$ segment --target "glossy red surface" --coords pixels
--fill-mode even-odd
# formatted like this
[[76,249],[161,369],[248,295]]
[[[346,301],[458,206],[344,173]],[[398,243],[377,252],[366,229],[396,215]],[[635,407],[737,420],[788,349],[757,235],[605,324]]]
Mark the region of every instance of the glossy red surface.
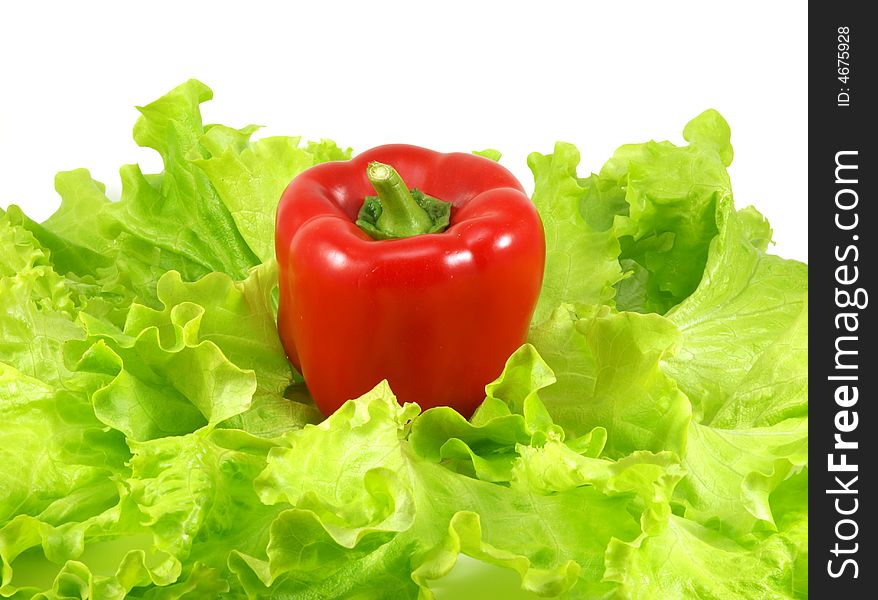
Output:
[[[524,342],[541,286],[545,256],[543,229],[534,206],[512,173],[487,158],[461,153],[444,154],[408,145],[385,145],[361,154],[351,161],[321,164],[302,173],[286,189],[278,206],[276,246],[280,282],[279,333],[290,360],[300,370],[317,405],[327,416],[345,401],[363,394],[385,378],[401,402],[416,402],[424,409],[439,405],[451,406],[468,416],[484,398],[484,386],[499,375],[508,356]],[[376,242],[353,223],[365,197],[375,193],[365,174],[368,162],[379,161],[394,166],[408,186],[452,204],[451,223],[446,232]]]

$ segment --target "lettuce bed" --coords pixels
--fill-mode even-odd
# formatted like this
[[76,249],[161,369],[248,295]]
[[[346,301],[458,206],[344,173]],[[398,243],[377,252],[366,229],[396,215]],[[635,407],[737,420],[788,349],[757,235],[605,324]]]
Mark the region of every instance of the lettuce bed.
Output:
[[399,405],[385,382],[324,420],[309,401],[303,382],[286,361],[275,330],[273,215],[279,194],[292,177],[311,165],[352,155],[329,141],[305,144],[290,136],[250,140],[255,129],[202,124],[198,105],[212,96],[207,86],[191,80],[143,108],[133,133],[137,143],[161,153],[165,171],[146,175],[135,165],[122,166],[123,198],[112,203],[85,169],[57,174],[60,210],[40,224],[12,205],[0,219],[0,596],[17,598],[431,598],[430,583],[451,571],[460,553],[518,572],[523,588],[544,596],[575,598],[786,598],[807,596],[807,266],[766,253],[772,230],[755,208],[735,209],[727,170],[732,158],[729,127],[716,111],[707,111],[686,124],[684,147],[657,141],[621,146],[597,174],[579,178],[577,148],[558,142],[552,154],[528,157],[547,238],[547,274],[528,343],[513,354],[470,421],[447,407],[422,412],[415,404]]

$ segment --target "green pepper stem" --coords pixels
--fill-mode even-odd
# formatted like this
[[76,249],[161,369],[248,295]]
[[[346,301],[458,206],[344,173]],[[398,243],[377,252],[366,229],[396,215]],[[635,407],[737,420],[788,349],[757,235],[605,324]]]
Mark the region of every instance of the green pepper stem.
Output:
[[392,166],[375,161],[368,163],[366,173],[376,192],[381,204],[381,214],[376,222],[377,229],[391,237],[408,237],[428,232],[433,224],[427,212],[417,204],[408,188],[396,170]]

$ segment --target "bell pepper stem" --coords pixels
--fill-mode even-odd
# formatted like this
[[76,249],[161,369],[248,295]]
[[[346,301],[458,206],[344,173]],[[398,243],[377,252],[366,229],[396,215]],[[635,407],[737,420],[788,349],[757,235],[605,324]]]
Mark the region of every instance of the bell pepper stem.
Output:
[[417,204],[402,178],[392,166],[376,161],[368,163],[366,172],[367,177],[373,186],[381,203],[381,214],[376,222],[377,228],[387,235],[394,237],[408,237],[428,232],[433,224],[427,212]]

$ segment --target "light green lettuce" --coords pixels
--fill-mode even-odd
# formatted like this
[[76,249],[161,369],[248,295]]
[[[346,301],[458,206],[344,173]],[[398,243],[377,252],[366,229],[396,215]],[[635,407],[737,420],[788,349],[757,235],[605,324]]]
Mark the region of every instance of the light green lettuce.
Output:
[[602,230],[612,231],[620,246],[619,259],[626,276],[617,283],[616,305],[619,309],[663,313],[691,294],[699,283],[706,262],[709,244],[718,231],[714,216],[718,201],[731,196],[731,186],[726,168],[732,161],[729,126],[716,111],[707,110],[685,126],[683,136],[690,144],[680,147],[667,142],[623,145],[598,173],[582,181],[582,212],[589,224]]
[[[303,148],[298,137],[271,137],[248,143],[251,131],[240,132],[214,125],[202,139],[212,157],[193,161],[207,176],[223,203],[227,207],[239,230],[249,246],[262,262],[274,258],[274,244],[275,210],[284,188],[298,173],[318,163],[336,160],[348,160],[351,156],[351,150],[339,149],[333,141],[309,142]],[[221,132],[225,135],[240,137],[231,145],[224,139],[216,139]]]
[[[622,453],[645,448],[677,451],[688,474],[675,487],[674,502],[679,513],[747,546],[779,529],[770,501],[772,494],[807,463],[807,267],[765,253],[772,233],[765,219],[751,207],[736,212],[725,184],[724,166],[731,157],[725,123],[709,111],[687,126],[690,145],[685,151],[668,143],[624,146],[591,181],[594,186],[585,197],[584,216],[596,227],[613,228],[621,234],[648,221],[673,230],[676,242],[684,234],[698,243],[686,252],[703,256],[686,268],[693,283],[672,297],[656,293],[653,284],[663,268],[635,273],[617,286],[616,308],[668,311],[663,319],[653,315],[631,327],[635,340],[625,340],[624,329],[606,327],[613,319],[643,317],[606,308],[562,303],[551,316],[531,329],[530,339],[556,374],[558,382],[543,393],[550,414],[567,428],[581,433],[598,424],[608,429],[607,453],[632,440]],[[599,380],[609,381],[615,368],[601,359],[602,333],[632,356],[645,345],[636,339],[650,340],[660,352],[624,371],[620,397],[602,401]],[[650,393],[663,393],[657,383],[666,379],[677,392],[680,418],[665,406],[658,418],[638,407],[638,398],[650,398],[636,384],[652,363],[659,374]],[[678,202],[686,185],[684,170],[669,167],[671,159],[696,164],[688,172],[716,184],[690,187],[690,200],[704,199],[704,210],[686,217],[685,222],[706,224],[699,231],[714,231],[710,236],[694,235],[674,225],[678,210],[696,210],[696,204]],[[675,435],[663,439],[677,444],[650,447],[627,411],[651,434],[660,433],[659,423],[676,423]],[[666,179],[633,177],[666,168]],[[624,362],[623,351],[604,353]],[[641,208],[625,206],[635,197]],[[674,245],[661,251],[672,258]],[[662,329],[646,327],[651,320]],[[656,267],[671,263],[652,261]]]
[[691,405],[674,381],[660,369],[660,359],[672,353],[679,340],[679,333],[672,323],[659,315],[628,312],[619,313],[607,307],[574,307],[565,304],[546,322],[531,331],[531,341],[540,352],[548,357],[548,362],[559,382],[545,391],[545,403],[554,419],[572,435],[581,435],[598,426],[606,428],[608,437],[605,453],[617,459],[636,450],[671,451],[681,455],[686,447],[686,431],[691,415]]
[[712,527],[736,539],[744,539],[755,530],[777,530],[768,497],[788,476],[802,468],[807,462],[807,419],[791,418],[770,427],[738,429],[718,429],[695,423],[691,424],[689,432],[689,446],[684,459],[684,465],[691,476],[684,479],[676,490],[676,498],[684,505],[686,517]]
[[253,433],[270,435],[318,418],[312,405],[285,399],[284,394],[295,378],[279,342],[270,295],[276,271],[273,261],[254,269],[246,280],[237,283],[223,273],[213,273],[194,283],[183,282],[179,273],[169,272],[156,284],[161,311],[137,304],[132,305],[122,331],[84,312],[79,316],[88,337],[80,342],[72,341],[66,346],[67,361],[78,370],[97,374],[105,384],[91,395],[98,418],[136,440],[183,434],[207,424],[242,427]]
[[798,598],[808,598],[808,504],[806,500],[808,496],[808,469],[804,468],[777,486],[770,496],[770,506],[779,535],[789,542],[793,559],[793,597]]
[[[126,462],[130,455],[121,432],[106,428],[96,417],[88,398],[92,379],[75,374],[64,366],[61,354],[64,342],[85,337],[75,319],[78,300],[66,280],[51,268],[48,253],[26,228],[13,224],[5,214],[0,217],[0,330],[3,334],[0,352],[0,460],[4,466],[0,475],[0,594],[28,597],[54,586],[56,596],[64,597],[80,581],[92,595],[122,598],[125,592],[105,577],[82,579],[84,569],[70,561],[83,554],[88,539],[99,539],[104,531],[123,519],[121,507],[126,492],[120,481],[127,472]],[[136,556],[122,570],[137,570]]]
[[250,142],[255,126],[238,129],[202,123],[200,104],[212,98],[212,91],[202,83],[191,79],[156,101],[138,108],[141,114],[133,130],[136,144],[156,150],[163,160],[164,172],[145,175],[136,164],[121,167],[122,193],[120,202],[109,202],[104,185],[92,179],[85,168],[57,174],[56,187],[63,201],[59,210],[42,224],[23,219],[42,245],[51,251],[57,270],[99,285],[99,289],[124,308],[134,300],[156,308],[155,286],[165,272],[176,270],[184,281],[194,281],[213,272],[224,272],[236,280],[245,278],[251,268],[273,256],[274,212],[283,189],[301,170],[321,162],[349,158],[351,150],[342,150],[329,140],[301,145],[299,137],[274,137]]
[[621,584],[616,595],[622,598],[697,598],[707,600],[721,600],[737,598],[793,598],[796,585],[793,575],[792,545],[782,536],[773,536],[752,548],[745,547],[718,533],[686,519],[671,515],[667,529],[661,534],[630,543],[614,540],[609,548],[607,557],[606,580]]
[[[533,350],[526,347],[512,357],[505,373],[492,385],[496,407],[493,416],[482,415],[479,425],[468,425],[451,410],[436,407],[419,416],[416,405],[399,406],[386,384],[346,404],[322,424],[286,434],[286,447],[271,450],[267,468],[256,482],[262,500],[274,504],[286,502],[293,506],[274,523],[266,561],[241,554],[232,564],[253,594],[275,588],[290,593],[400,597],[432,597],[431,582],[450,572],[460,553],[518,572],[524,589],[543,595],[556,595],[577,589],[575,598],[611,591],[614,585],[601,582],[604,553],[613,536],[633,540],[640,530],[638,514],[648,523],[660,522],[670,514],[670,494],[682,471],[672,455],[637,454],[620,463],[590,457],[595,447],[577,440],[568,446],[559,430],[547,419],[540,430],[528,427],[527,408],[540,409],[538,391],[551,373]],[[509,454],[508,486],[479,480],[480,468],[464,472],[442,459],[442,450],[453,440],[470,449],[471,456]],[[523,378],[523,404],[512,398],[501,400],[497,391],[512,378]],[[558,451],[577,457],[577,465],[551,460]]]
[[[790,388],[784,394],[794,396],[792,403],[804,403],[806,384],[803,371],[807,354],[803,340],[807,331],[799,318],[805,309],[805,296],[807,289],[807,266],[801,263],[766,254],[756,239],[761,239],[764,220],[752,209],[736,212],[729,198],[718,205],[716,214],[720,232],[712,242],[703,280],[696,291],[667,315],[681,332],[681,342],[675,354],[666,361],[665,368],[692,400],[700,421],[710,422],[735,393],[750,373],[749,387],[767,384],[778,385],[789,375],[776,372],[765,373],[763,382],[755,381],[751,371],[765,352],[789,354],[794,375]],[[787,336],[795,335],[798,320],[798,352],[791,353]],[[785,397],[776,399],[789,404],[790,399]]]
[[598,230],[584,218],[580,210],[581,197],[584,193],[582,181],[577,178],[576,168],[580,159],[579,152],[573,145],[559,142],[550,156],[533,153],[528,157],[528,164],[534,175],[535,187],[533,198],[544,226],[546,242],[546,268],[540,296],[533,319],[534,324],[540,324],[562,302],[599,304],[611,301],[614,294],[613,285],[623,276],[619,263],[619,241],[612,232]]

